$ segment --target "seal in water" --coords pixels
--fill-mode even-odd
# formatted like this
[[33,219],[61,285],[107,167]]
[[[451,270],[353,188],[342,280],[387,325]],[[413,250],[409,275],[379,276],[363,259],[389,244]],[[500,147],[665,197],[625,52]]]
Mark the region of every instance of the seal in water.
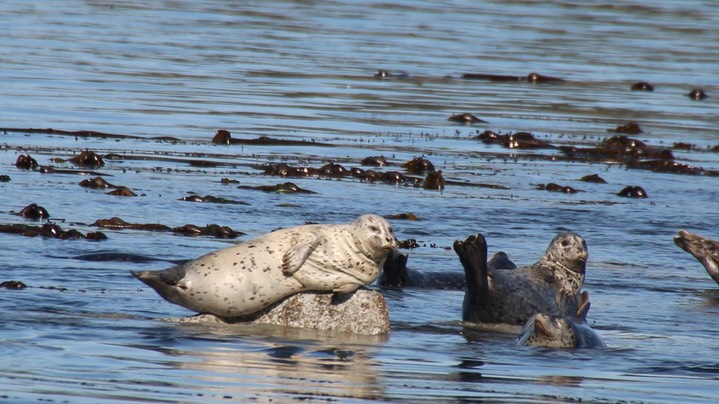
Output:
[[[409,268],[407,267],[408,255],[400,253],[398,250],[393,250],[384,263],[383,269],[376,283],[381,287],[396,288],[408,287],[413,288],[453,290],[464,290],[466,287],[465,277],[463,273],[457,272],[430,272]],[[488,269],[492,270],[497,269],[515,269],[516,266],[505,252],[499,250],[487,263]]]
[[580,294],[570,295],[566,293],[560,292],[557,297],[561,312],[557,314],[538,313],[528,320],[517,339],[517,344],[553,348],[589,348],[606,347],[605,343],[599,334],[586,323],[586,316],[590,306],[588,292],[584,291]]
[[712,279],[719,284],[719,242],[698,235],[681,229],[674,238],[674,243],[681,248],[693,256],[702,263],[707,272]]
[[480,234],[470,236],[464,241],[456,240],[453,246],[464,268],[467,286],[463,302],[462,317],[464,321],[490,323],[500,323],[522,325],[537,312],[554,313],[559,311],[556,295],[560,290],[572,294],[577,294],[583,285],[588,252],[585,240],[575,233],[561,233],[554,238],[543,256],[534,264],[511,270],[490,270],[487,265],[487,246],[485,238]]
[[248,241],[208,254],[185,264],[160,271],[131,272],[139,279],[151,287],[168,301],[200,313],[207,313],[226,318],[242,316],[254,313],[288,296],[305,291],[329,291],[343,294],[353,292],[360,287],[371,283],[377,278],[388,253],[398,246],[391,225],[382,217],[375,215],[362,215],[350,224],[305,225],[275,231]]

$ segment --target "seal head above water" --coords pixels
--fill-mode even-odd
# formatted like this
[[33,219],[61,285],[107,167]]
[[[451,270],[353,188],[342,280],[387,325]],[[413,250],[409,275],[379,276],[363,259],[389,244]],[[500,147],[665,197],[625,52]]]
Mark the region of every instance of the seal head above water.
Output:
[[248,241],[211,253],[184,264],[160,271],[131,272],[132,274],[152,288],[166,300],[199,313],[207,313],[226,318],[230,318],[252,314],[290,295],[306,291],[324,291],[340,293],[349,293],[372,282],[377,278],[388,253],[398,246],[391,225],[382,217],[375,215],[362,215],[350,224],[305,225],[275,231]]
[[580,294],[571,295],[563,292],[559,293],[557,297],[561,312],[554,314],[538,313],[528,320],[517,339],[517,345],[537,346],[552,348],[588,348],[607,347],[600,335],[589,326],[586,321],[586,316],[590,306],[588,292],[584,291]]
[[700,261],[711,278],[719,284],[719,242],[701,236],[681,229],[674,238],[675,244],[693,256]]
[[463,303],[462,317],[464,321],[522,325],[537,312],[550,313],[560,312],[555,296],[561,291],[571,294],[577,294],[583,285],[588,254],[585,239],[574,233],[563,233],[556,236],[549,245],[544,255],[534,264],[510,270],[490,270],[487,265],[487,247],[485,238],[480,234],[470,236],[464,241],[456,240],[453,246],[464,269],[467,286]]

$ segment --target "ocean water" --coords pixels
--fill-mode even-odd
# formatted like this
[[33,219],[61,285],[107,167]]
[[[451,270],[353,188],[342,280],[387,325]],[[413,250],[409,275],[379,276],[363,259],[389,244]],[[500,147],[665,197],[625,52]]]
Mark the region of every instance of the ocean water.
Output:
[[[92,222],[116,216],[133,223],[224,225],[246,234],[233,241],[136,230],[106,230],[107,241],[65,240],[0,233],[0,281],[17,280],[29,285],[25,290],[0,290],[0,402],[276,402],[299,401],[338,402],[381,401],[412,402],[714,402],[719,374],[718,341],[719,288],[695,259],[674,245],[671,237],[682,228],[719,240],[719,176],[657,172],[632,168],[612,159],[567,159],[559,149],[511,149],[472,138],[486,129],[501,133],[525,131],[556,146],[592,147],[615,134],[607,131],[633,121],[644,131],[631,137],[664,149],[682,142],[692,147],[671,149],[676,161],[712,172],[719,170],[719,90],[719,5],[709,1],[603,2],[458,1],[364,2],[8,1],[0,3],[0,174],[11,178],[0,184],[0,224],[41,224],[15,214],[33,202],[48,209],[52,223],[86,233],[98,230]],[[164,300],[129,275],[130,270],[162,268],[281,227],[313,222],[342,223],[369,212],[385,215],[414,212],[420,221],[391,220],[399,239],[417,239],[419,247],[408,251],[410,267],[423,271],[462,271],[451,244],[479,231],[488,239],[490,253],[503,249],[520,265],[536,262],[557,232],[572,230],[586,238],[590,253],[585,284],[592,303],[588,321],[606,341],[607,349],[564,350],[516,347],[514,335],[461,325],[462,291],[405,289],[384,291],[393,324],[390,336],[379,338],[267,327],[173,324],[160,319],[193,314]],[[405,172],[400,164],[424,155],[450,181],[442,192],[409,186],[315,177],[284,178],[265,175],[258,165],[274,163],[319,167],[328,162],[361,168],[361,158],[384,155],[392,165],[377,170]],[[66,160],[85,150],[123,156],[93,170],[111,183],[131,188],[138,197],[120,197],[78,186],[87,176]],[[210,142],[217,128],[231,131],[233,138],[305,140],[305,145],[218,145]],[[274,185],[289,180],[317,194],[274,194],[222,184],[220,178],[236,179],[242,185]],[[524,76],[531,72],[565,79],[557,84],[462,79],[465,73]],[[85,261],[75,257],[100,252],[138,254],[158,260],[144,263]],[[14,167],[20,154],[30,154],[41,165],[69,171],[49,174]],[[191,193],[227,198],[246,204],[192,203],[178,200]],[[98,131],[124,137],[77,136],[28,130],[49,128],[65,131]],[[620,198],[615,194],[628,185],[645,188],[647,199]],[[456,113],[472,113],[488,123],[456,124],[446,119]],[[574,194],[549,192],[538,187],[551,182],[580,190]],[[653,84],[654,92],[628,90],[638,80]],[[685,94],[702,87],[710,97],[697,102]],[[587,174],[600,174],[606,185],[578,181]],[[394,74],[390,79],[373,77],[382,68]]]

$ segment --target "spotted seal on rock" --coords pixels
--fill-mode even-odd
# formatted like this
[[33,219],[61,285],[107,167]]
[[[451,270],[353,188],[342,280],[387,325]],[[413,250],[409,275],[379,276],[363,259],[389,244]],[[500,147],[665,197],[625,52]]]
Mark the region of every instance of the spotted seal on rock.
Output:
[[701,236],[681,229],[674,238],[674,243],[700,261],[712,279],[719,284],[719,242]]
[[554,238],[544,254],[536,263],[511,270],[490,270],[487,266],[487,246],[485,238],[480,234],[470,236],[465,241],[455,240],[453,247],[464,269],[467,285],[463,303],[462,316],[463,321],[490,323],[498,323],[522,325],[537,312],[554,313],[559,311],[556,295],[562,290],[571,294],[577,294],[583,285],[588,252],[585,240],[575,233],[561,233]]
[[[385,261],[382,272],[376,282],[377,285],[389,288],[401,288],[405,287],[414,288],[432,289],[453,290],[464,290],[466,287],[465,277],[464,273],[447,271],[441,272],[436,271],[434,272],[422,271],[407,267],[408,255],[400,253],[398,250],[394,250]],[[500,269],[515,269],[516,266],[505,252],[499,250],[487,263],[489,270]]]
[[580,294],[571,295],[561,292],[558,296],[560,312],[555,314],[538,313],[528,320],[517,339],[516,343],[520,345],[535,346],[553,348],[591,348],[606,347],[605,343],[599,334],[586,323],[586,316],[590,306],[588,292],[584,291]]
[[344,294],[353,292],[360,287],[372,283],[377,277],[388,253],[398,246],[391,225],[382,217],[375,215],[364,215],[349,224],[304,225],[275,231],[248,241],[211,253],[182,265],[159,271],[131,272],[134,276],[151,287],[165,299],[196,312],[213,314],[219,317],[230,318],[252,314],[288,296],[305,291],[326,291]]

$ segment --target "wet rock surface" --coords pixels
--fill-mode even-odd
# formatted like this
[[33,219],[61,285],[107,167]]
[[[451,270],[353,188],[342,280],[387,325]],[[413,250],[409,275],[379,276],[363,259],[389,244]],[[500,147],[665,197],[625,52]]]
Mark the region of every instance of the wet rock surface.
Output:
[[348,297],[340,298],[328,293],[302,293],[291,296],[252,317],[225,319],[207,314],[203,314],[185,318],[169,319],[165,321],[187,323],[234,323],[267,324],[287,327],[304,328],[365,335],[384,335],[390,332],[389,314],[384,296],[378,292],[364,289],[360,289]]

